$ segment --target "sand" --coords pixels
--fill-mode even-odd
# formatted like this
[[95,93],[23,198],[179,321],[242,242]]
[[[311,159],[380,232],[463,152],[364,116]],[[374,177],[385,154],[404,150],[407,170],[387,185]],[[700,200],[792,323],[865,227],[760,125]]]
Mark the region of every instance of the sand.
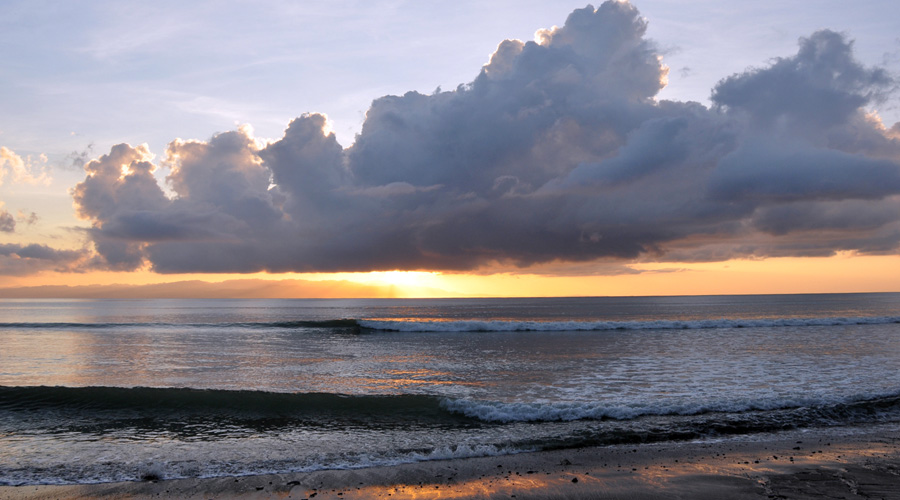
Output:
[[363,469],[203,479],[183,479],[71,486],[0,486],[0,499],[104,498],[109,499],[181,498],[194,499],[252,499],[275,498],[302,499],[415,499],[430,498],[453,499],[759,499],[845,499],[868,498],[900,499],[900,437],[894,429],[884,428],[859,431],[839,430],[780,433],[710,442],[670,443],[547,451],[506,456],[450,460]]

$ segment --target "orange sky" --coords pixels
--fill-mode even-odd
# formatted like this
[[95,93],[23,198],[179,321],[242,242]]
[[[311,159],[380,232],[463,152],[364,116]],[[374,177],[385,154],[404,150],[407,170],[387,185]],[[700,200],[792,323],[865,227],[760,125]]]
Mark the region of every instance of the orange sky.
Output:
[[[900,256],[855,256],[844,254],[828,258],[783,258],[759,260],[737,260],[709,263],[666,263],[633,265],[641,273],[606,276],[557,276],[522,273],[473,274],[424,272],[398,272],[295,274],[271,274],[161,275],[145,271],[124,273],[98,272],[79,274],[42,273],[36,276],[8,279],[4,286],[85,285],[123,284],[136,285],[196,280],[211,282],[246,279],[326,281],[337,280],[383,287],[375,296],[416,297],[502,296],[603,296],[794,293],[875,292],[897,292],[900,281]],[[299,290],[296,296],[309,296]],[[347,293],[359,294],[358,288]]]

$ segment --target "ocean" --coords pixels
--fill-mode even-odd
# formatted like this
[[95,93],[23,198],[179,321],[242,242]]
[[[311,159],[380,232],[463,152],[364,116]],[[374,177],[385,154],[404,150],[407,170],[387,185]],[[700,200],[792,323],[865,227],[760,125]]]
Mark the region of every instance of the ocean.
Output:
[[831,429],[840,433],[873,426],[900,426],[900,294],[797,295],[600,298],[360,300],[0,300],[0,485],[73,484],[164,478],[209,477],[350,468],[589,446],[729,439],[793,429]]

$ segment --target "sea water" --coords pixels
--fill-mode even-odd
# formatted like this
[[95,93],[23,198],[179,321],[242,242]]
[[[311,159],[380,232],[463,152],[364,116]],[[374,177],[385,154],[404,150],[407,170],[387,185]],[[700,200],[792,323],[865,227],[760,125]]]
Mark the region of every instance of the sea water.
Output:
[[846,431],[866,426],[900,424],[900,294],[798,295],[601,298],[363,300],[0,300],[0,484],[61,484],[134,480],[150,477],[203,477],[364,467],[459,457],[497,455],[556,448],[728,438],[789,429],[824,428]]

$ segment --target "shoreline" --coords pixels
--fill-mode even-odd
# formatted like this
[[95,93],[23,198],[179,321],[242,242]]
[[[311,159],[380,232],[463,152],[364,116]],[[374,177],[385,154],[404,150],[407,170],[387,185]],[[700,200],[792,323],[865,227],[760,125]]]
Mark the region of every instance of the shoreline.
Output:
[[251,499],[274,498],[304,499],[429,498],[475,499],[513,498],[522,499],[584,498],[599,499],[647,499],[840,498],[873,498],[900,499],[900,435],[894,426],[870,428],[838,428],[795,431],[700,442],[676,442],[543,451],[500,456],[421,462],[394,466],[248,476],[74,485],[44,485],[0,486],[0,500],[75,498],[116,499],[179,498],[198,499]]

